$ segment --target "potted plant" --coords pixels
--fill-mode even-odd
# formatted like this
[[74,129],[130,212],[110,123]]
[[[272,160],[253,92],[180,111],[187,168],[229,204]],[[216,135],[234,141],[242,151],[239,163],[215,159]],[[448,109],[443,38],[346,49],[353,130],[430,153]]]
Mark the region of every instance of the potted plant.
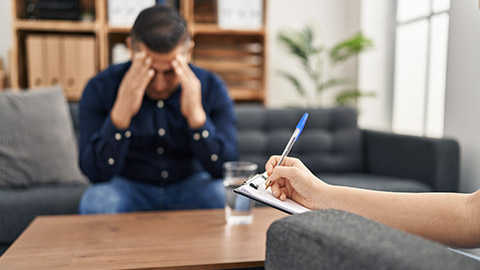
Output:
[[282,70],[277,73],[291,83],[299,94],[304,98],[308,106],[316,106],[319,99],[320,94],[330,89],[337,89],[335,97],[335,105],[342,106],[351,106],[355,107],[359,98],[375,96],[373,92],[364,92],[357,88],[355,79],[328,77],[324,71],[325,61],[329,61],[331,69],[351,58],[365,51],[373,46],[373,42],[367,38],[360,32],[336,44],[331,49],[321,45],[315,45],[315,37],[311,26],[307,26],[303,29],[298,31],[290,30],[285,30],[280,32],[277,37],[281,43],[300,63],[303,70],[314,85],[315,91],[315,98],[309,97],[303,83],[293,73]]

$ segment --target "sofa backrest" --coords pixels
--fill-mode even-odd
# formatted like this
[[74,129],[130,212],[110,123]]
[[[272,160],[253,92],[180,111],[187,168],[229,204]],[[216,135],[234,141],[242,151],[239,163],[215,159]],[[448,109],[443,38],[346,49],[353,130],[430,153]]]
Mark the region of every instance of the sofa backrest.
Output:
[[[362,156],[361,133],[357,124],[357,114],[355,110],[345,107],[340,107],[325,109],[306,109],[298,108],[278,109],[268,108],[258,105],[236,105],[236,113],[238,120],[238,144],[240,160],[255,162],[258,166],[258,171],[263,173],[265,163],[272,154],[280,155],[283,151],[297,124],[304,113],[308,112],[309,116],[303,132],[290,152],[289,156],[301,158],[305,165],[314,173],[323,172],[336,172],[363,171],[364,167]],[[70,102],[69,106],[76,134],[78,139],[78,102]]]
[[69,102],[69,105],[70,113],[72,117],[72,122],[76,137],[77,137],[77,141],[79,137],[79,129],[78,125],[79,119],[79,103],[77,102]]
[[308,112],[309,116],[303,132],[291,150],[289,156],[301,158],[305,165],[315,173],[322,172],[336,172],[363,171],[361,133],[357,123],[357,114],[355,110],[347,107],[340,107],[325,109],[305,109],[299,108],[275,109],[249,105],[236,105],[236,113],[238,120],[238,137],[240,160],[252,161],[258,164],[259,170],[263,172],[265,163],[272,154],[280,155],[283,151],[297,124],[304,113]]

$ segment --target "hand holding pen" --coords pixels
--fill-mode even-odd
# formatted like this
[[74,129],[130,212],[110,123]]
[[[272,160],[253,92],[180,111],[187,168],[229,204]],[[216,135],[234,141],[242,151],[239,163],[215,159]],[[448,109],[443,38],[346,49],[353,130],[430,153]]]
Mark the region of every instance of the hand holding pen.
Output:
[[[293,146],[296,141],[302,132],[308,117],[308,113],[305,113],[297,125],[294,132],[293,133],[284,150],[277,165],[277,166],[281,166],[284,159],[289,153]],[[271,185],[271,181],[267,178],[265,186],[265,191]]]

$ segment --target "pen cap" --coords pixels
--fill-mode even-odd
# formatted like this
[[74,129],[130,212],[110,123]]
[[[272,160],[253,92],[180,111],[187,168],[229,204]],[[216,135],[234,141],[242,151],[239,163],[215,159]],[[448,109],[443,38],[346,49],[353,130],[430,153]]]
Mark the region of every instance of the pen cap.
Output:
[[296,129],[300,130],[299,131],[298,136],[297,134],[297,138],[301,133],[302,132],[305,125],[306,121],[308,117],[308,113],[305,113],[302,117],[298,124],[297,123]]

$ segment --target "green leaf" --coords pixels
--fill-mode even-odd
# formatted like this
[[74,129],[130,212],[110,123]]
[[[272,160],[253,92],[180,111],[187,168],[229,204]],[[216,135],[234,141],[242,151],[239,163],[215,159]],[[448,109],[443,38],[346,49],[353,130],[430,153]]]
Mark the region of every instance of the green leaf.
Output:
[[303,97],[307,96],[306,95],[306,92],[303,86],[297,78],[293,75],[287,72],[283,71],[277,71],[278,74],[290,82],[295,88],[298,93]]
[[314,37],[313,32],[310,26],[307,25],[303,30],[303,35],[302,33],[299,37],[303,42],[303,43],[306,47],[308,54],[311,54],[313,50],[313,43]]
[[280,32],[278,35],[278,40],[294,55],[298,57],[304,61],[307,61],[309,57],[309,53],[307,49],[308,46],[303,42],[305,41],[298,37],[302,34],[296,33]]
[[372,92],[361,92],[360,90],[356,89],[349,89],[341,92],[337,95],[335,101],[336,105],[343,106],[356,106],[357,103],[359,98],[366,97],[374,97],[376,93]]
[[317,46],[319,47],[313,47],[312,50],[312,55],[316,55],[319,54],[325,50],[326,49],[322,46]]
[[[300,30],[288,30],[280,31],[277,36],[278,40],[296,59],[300,61],[302,71],[304,71],[313,84],[316,93],[322,92],[328,89],[337,89],[341,87],[348,90],[342,91],[337,97],[336,104],[341,105],[355,105],[359,98],[363,97],[374,96],[374,93],[363,93],[356,89],[356,81],[352,79],[340,78],[323,78],[329,74],[323,71],[325,60],[330,60],[333,66],[372,47],[374,43],[360,32],[349,38],[339,43],[329,50],[324,45],[314,45],[315,41],[315,36],[311,26],[308,25]],[[293,75],[285,71],[281,71],[277,73],[287,80],[294,86],[296,91],[305,99],[307,103],[315,103],[319,101],[310,99],[309,100],[301,81]]]
[[318,54],[324,50],[321,46],[315,48],[313,43],[315,38],[313,31],[311,27],[307,25],[305,28],[300,31],[285,30],[280,32],[277,36],[277,39],[294,55],[300,58],[303,62],[308,62],[311,57]]
[[355,35],[339,43],[333,47],[330,51],[330,57],[333,64],[341,62],[348,59],[353,56],[357,55],[362,52],[372,47],[373,47],[373,42],[369,39],[364,36],[361,32],[360,32]]

